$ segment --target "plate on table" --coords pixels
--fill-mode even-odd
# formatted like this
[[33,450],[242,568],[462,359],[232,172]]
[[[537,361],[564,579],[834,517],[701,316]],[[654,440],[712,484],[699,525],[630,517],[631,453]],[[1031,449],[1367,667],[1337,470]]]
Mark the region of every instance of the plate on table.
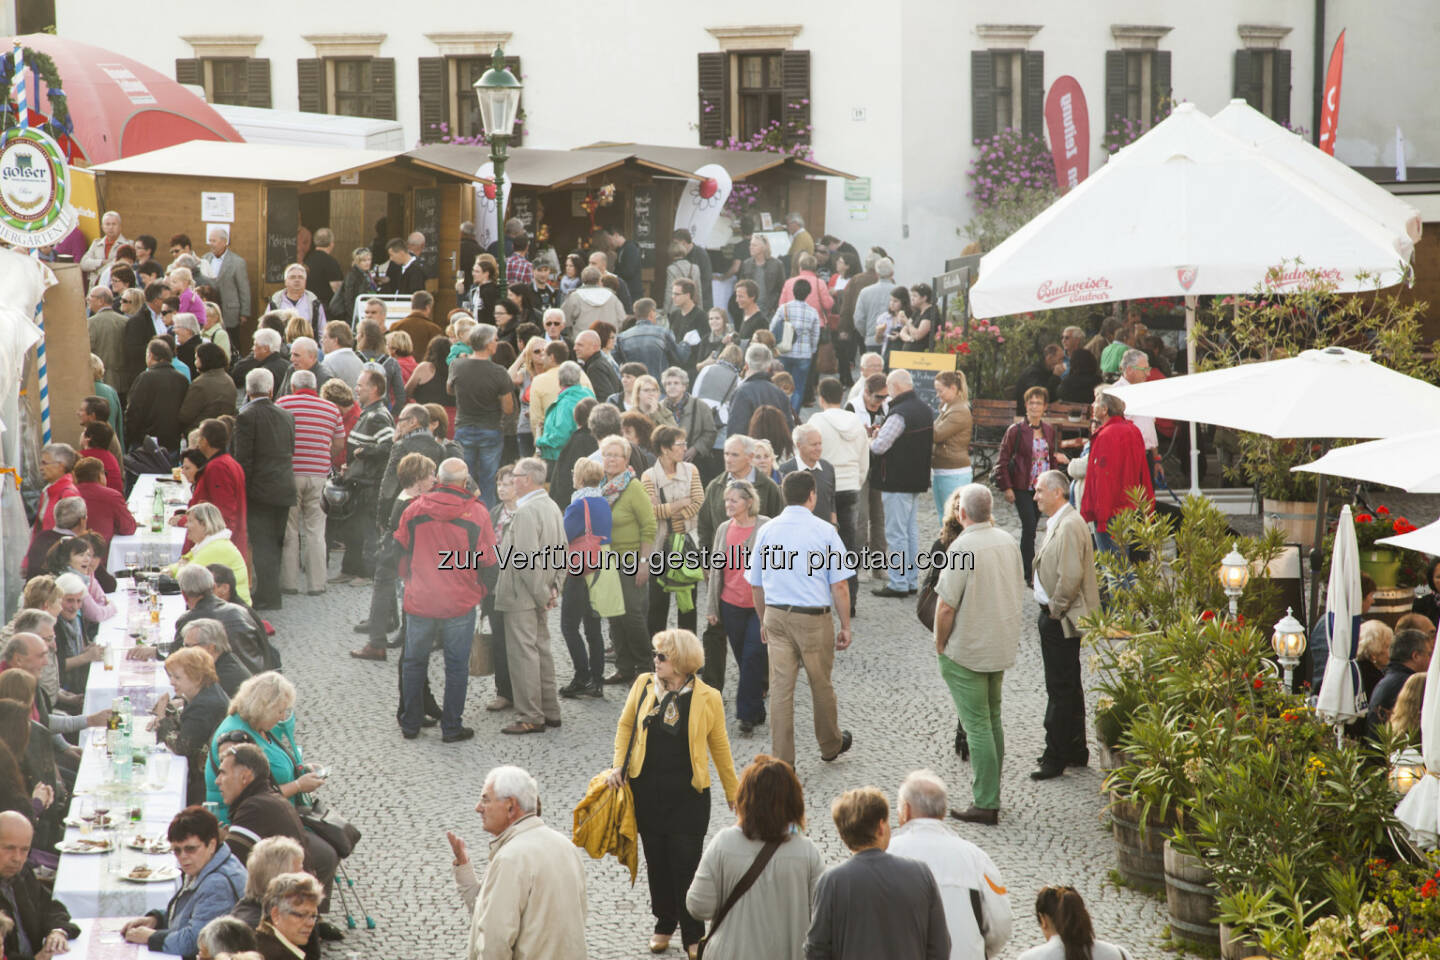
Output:
[[130,849],[139,851],[149,854],[167,854],[171,852],[171,845],[166,837],[162,835],[152,836],[136,835],[126,839],[125,846]]
[[142,883],[156,883],[173,881],[181,875],[179,869],[172,865],[154,867],[139,865],[121,875],[122,879],[133,882]]
[[71,840],[66,840],[56,845],[56,849],[61,853],[80,854],[101,854],[106,853],[114,849],[114,843],[108,838],[99,838],[82,837]]
[[[105,817],[96,819],[93,823],[94,828],[105,829],[113,827],[120,821],[115,815],[107,814]],[[67,826],[79,829],[83,829],[84,825],[84,821],[80,818],[76,816],[71,816],[64,819],[63,823]]]

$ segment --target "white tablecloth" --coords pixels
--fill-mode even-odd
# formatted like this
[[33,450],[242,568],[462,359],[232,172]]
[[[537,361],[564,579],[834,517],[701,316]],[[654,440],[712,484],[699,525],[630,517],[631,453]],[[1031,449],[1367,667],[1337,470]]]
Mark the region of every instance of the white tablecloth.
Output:
[[[117,644],[120,648],[116,670],[104,670],[102,662],[91,664],[86,689],[84,710],[87,715],[112,706],[121,686],[129,687],[133,702],[136,692],[144,699],[148,693],[148,703],[136,707],[136,714],[149,710],[159,693],[171,691],[167,675],[161,665],[153,661],[125,661],[124,653],[136,644],[128,629],[131,608],[139,606],[139,598],[130,592],[127,581],[122,579],[120,588],[108,597],[118,610],[115,615],[99,625],[95,640],[102,644]],[[176,621],[186,610],[183,597],[176,595],[160,596],[160,621],[153,632],[159,644],[165,647],[173,642]],[[150,634],[149,609],[141,609],[143,628]]]
[[81,935],[70,942],[69,952],[58,956],[66,960],[145,960],[149,958],[164,958],[176,955],[153,952],[143,945],[126,943],[119,931],[127,918],[107,918],[103,919],[81,918],[72,918],[74,923],[81,928]]
[[[129,508],[137,523],[136,533],[126,536],[115,536],[111,543],[107,568],[118,575],[124,568],[127,551],[137,551],[142,565],[147,561],[147,550],[158,563],[168,564],[177,561],[182,554],[187,528],[166,525],[160,533],[151,533],[149,527],[153,512],[153,496],[157,482],[171,480],[168,476],[157,474],[142,474],[136,480],[128,501]],[[166,482],[161,485],[166,499],[166,517],[172,516],[176,509],[187,506],[192,495],[189,482],[182,481],[178,483]]]

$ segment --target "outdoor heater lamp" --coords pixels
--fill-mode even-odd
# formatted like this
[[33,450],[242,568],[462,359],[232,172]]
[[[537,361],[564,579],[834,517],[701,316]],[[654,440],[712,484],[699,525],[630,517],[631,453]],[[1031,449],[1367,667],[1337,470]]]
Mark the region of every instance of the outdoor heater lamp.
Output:
[[499,247],[499,275],[500,299],[504,299],[506,292],[504,204],[503,176],[507,144],[514,131],[523,84],[505,66],[502,46],[497,46],[493,54],[491,66],[473,85],[481,115],[483,129],[491,150],[495,186],[497,231]]
[[1293,616],[1292,609],[1287,607],[1287,615],[1276,624],[1271,638],[1272,646],[1284,671],[1283,683],[1285,691],[1291,689],[1293,672],[1306,648],[1306,637],[1303,625]]
[[1249,562],[1238,552],[1238,545],[1232,543],[1232,550],[1222,559],[1218,573],[1219,580],[1229,600],[1229,612],[1233,619],[1237,614],[1237,602],[1247,583],[1250,576]]

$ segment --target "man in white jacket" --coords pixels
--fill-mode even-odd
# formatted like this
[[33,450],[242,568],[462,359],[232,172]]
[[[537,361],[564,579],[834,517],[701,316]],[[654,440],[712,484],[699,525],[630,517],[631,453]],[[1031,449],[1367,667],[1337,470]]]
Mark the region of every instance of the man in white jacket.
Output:
[[488,772],[477,808],[486,830],[496,838],[490,844],[489,863],[483,883],[477,880],[465,842],[452,832],[446,833],[454,854],[454,876],[464,903],[473,913],[466,960],[496,960],[513,958],[586,957],[585,928],[587,905],[584,870],[578,846],[539,819],[538,785],[530,774],[517,766],[500,766]]
[[[854,551],[860,546],[858,523],[862,491],[870,466],[869,440],[865,422],[855,413],[843,408],[845,393],[840,380],[827,376],[817,384],[816,395],[820,408],[807,423],[820,431],[822,441],[821,458],[833,465],[835,476],[835,510],[838,532],[847,550]],[[858,592],[858,571],[850,586],[851,616],[855,614],[856,599]]]
[[888,853],[917,860],[928,865],[939,887],[951,943],[951,960],[966,960],[997,955],[1011,936],[1012,915],[1008,892],[994,862],[982,849],[952,832],[943,821],[949,805],[945,784],[933,773],[923,769],[910,774],[899,788],[897,801],[899,827],[892,832]]

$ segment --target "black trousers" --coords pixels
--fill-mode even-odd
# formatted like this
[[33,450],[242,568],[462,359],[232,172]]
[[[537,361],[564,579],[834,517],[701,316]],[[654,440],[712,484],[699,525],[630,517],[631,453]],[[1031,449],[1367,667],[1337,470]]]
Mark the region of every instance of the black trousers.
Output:
[[615,662],[617,674],[629,678],[633,678],[652,669],[652,653],[647,626],[648,588],[636,583],[636,576],[621,571],[619,576],[625,608],[625,612],[619,616],[609,618],[611,640],[616,653]]
[[491,595],[487,594],[482,607],[491,628],[490,641],[491,656],[494,669],[494,680],[497,696],[513,701],[513,691],[508,666],[505,632],[505,613],[494,610]]
[[1032,566],[1036,533],[1039,513],[1034,501],[1034,490],[1023,490],[1016,488],[1014,492],[1015,496],[1015,507],[1022,526],[1020,543],[1025,581],[1028,584],[1032,582]]
[[642,831],[640,835],[645,855],[652,911],[655,918],[654,932],[661,935],[672,936],[678,925],[685,947],[698,942],[704,934],[704,924],[690,915],[685,906],[685,897],[699,864],[704,847],[704,834],[683,834]]
[[1038,621],[1047,698],[1044,726],[1046,731],[1044,756],[1047,761],[1061,763],[1088,761],[1088,749],[1085,730],[1085,713],[1080,661],[1080,637],[1065,638],[1061,621],[1051,618],[1047,610],[1041,608]]
[[[671,594],[664,590],[657,576],[651,576],[647,586],[648,594],[647,627],[651,637],[667,628],[671,598]],[[679,612],[677,599],[677,625],[679,629],[697,632],[699,591],[697,586],[692,592],[692,609],[688,612]]]
[[342,538],[346,548],[341,565],[341,573],[357,577],[372,577],[375,571],[378,527],[375,518],[378,489],[372,486],[357,487],[352,493],[357,502],[354,510],[345,525]]
[[723,622],[709,626],[708,621],[701,638],[705,659],[701,672],[702,681],[718,690],[723,690],[724,686],[729,643],[728,637]]
[[[837,491],[835,495],[836,524],[839,535],[847,551],[855,551],[857,547],[858,521],[861,490],[853,491]],[[850,579],[850,616],[855,616],[858,591],[858,573]]]
[[255,575],[251,585],[253,605],[257,607],[280,608],[281,602],[280,577],[284,535],[290,507],[257,503],[252,500],[247,502],[247,529]]

